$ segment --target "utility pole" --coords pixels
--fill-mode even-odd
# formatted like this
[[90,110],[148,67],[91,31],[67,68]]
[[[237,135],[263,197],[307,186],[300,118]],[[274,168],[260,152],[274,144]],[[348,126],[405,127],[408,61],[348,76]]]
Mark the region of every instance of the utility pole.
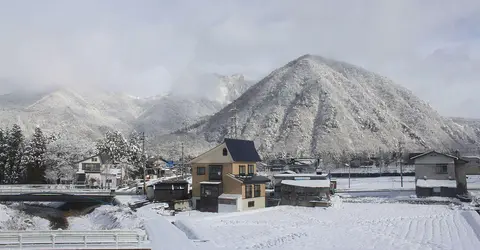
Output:
[[347,165],[349,170],[348,177],[348,186],[350,190],[351,184],[351,168],[350,164],[345,164]]
[[184,157],[184,142],[182,142],[181,145],[181,175],[183,179],[184,177],[185,170]]
[[145,134],[146,133],[142,132],[142,138],[141,136],[142,142],[142,156],[143,174],[143,187],[144,195],[146,195],[146,165],[145,148]]
[[234,139],[237,139],[237,111],[238,111],[235,104],[232,104],[235,106],[229,111],[233,112],[233,115],[231,119],[232,119],[233,129],[233,135]]
[[403,187],[403,142],[399,142],[399,153],[400,169],[401,183],[401,187]]

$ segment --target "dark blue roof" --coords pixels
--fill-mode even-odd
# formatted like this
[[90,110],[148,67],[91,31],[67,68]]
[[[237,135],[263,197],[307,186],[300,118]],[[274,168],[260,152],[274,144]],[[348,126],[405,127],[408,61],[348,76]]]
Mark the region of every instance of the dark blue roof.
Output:
[[257,162],[261,161],[261,159],[256,149],[253,141],[236,139],[225,138],[224,141],[229,152],[234,162]]

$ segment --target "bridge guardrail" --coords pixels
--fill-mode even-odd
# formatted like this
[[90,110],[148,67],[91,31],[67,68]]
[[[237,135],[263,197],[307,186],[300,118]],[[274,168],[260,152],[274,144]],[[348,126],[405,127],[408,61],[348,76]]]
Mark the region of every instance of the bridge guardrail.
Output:
[[97,189],[65,189],[59,188],[37,187],[35,188],[27,186],[0,186],[0,194],[7,194],[11,195],[14,194],[37,193],[54,193],[71,194],[75,194],[82,195],[80,194],[91,195],[107,195],[114,194],[111,190]]
[[136,231],[105,230],[103,231],[8,231],[0,232],[0,249],[10,249],[14,248],[21,249],[65,249],[80,248],[84,249],[93,248],[98,248],[113,247],[117,249],[127,248],[130,249],[137,249],[144,248],[148,243],[147,235]]

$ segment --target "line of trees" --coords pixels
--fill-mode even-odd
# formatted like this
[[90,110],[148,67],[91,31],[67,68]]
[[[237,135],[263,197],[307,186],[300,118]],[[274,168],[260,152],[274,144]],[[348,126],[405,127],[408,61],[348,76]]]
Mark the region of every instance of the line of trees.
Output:
[[121,165],[125,166],[128,173],[128,176],[132,178],[143,177],[143,162],[147,159],[147,155],[142,148],[142,144],[144,139],[142,134],[134,131],[129,135],[128,139],[124,137],[122,133],[118,131],[109,131],[105,134],[104,138],[98,141],[96,146],[98,152],[105,154],[109,157],[113,165]]
[[46,135],[39,127],[35,128],[33,135],[29,137],[25,136],[19,125],[14,125],[9,128],[0,128],[0,184],[52,183],[56,183],[61,179],[72,179],[76,171],[75,166],[75,162],[79,160],[88,152],[92,152],[92,148],[87,145],[70,140],[65,136],[57,135]]

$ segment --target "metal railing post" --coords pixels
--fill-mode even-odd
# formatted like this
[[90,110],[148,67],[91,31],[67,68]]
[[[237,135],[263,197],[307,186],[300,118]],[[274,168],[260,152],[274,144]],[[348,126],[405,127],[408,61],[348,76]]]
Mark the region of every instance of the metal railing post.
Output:
[[19,244],[19,248],[22,249],[23,249],[22,239],[22,235],[20,233],[18,236]]
[[118,236],[117,232],[114,236],[115,238],[116,248],[118,248],[119,244],[118,240]]

